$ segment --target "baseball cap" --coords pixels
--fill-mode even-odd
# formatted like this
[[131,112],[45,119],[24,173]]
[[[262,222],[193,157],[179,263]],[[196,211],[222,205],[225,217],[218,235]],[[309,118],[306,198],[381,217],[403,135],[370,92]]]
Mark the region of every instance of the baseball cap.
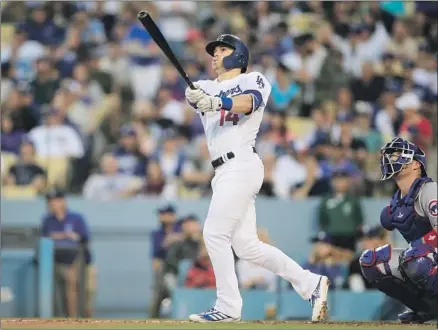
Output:
[[320,232],[315,236],[311,237],[310,241],[313,243],[318,243],[316,242],[332,244],[332,238],[325,232]]
[[46,199],[49,200],[57,198],[64,198],[65,196],[65,195],[64,191],[58,188],[54,188],[50,190],[49,190],[46,195]]
[[21,145],[28,144],[32,145],[34,148],[34,144],[33,142],[28,135],[24,135],[21,140]]
[[385,236],[385,232],[384,228],[378,225],[374,226],[368,227],[365,227],[363,228],[360,235],[361,238],[382,238]]
[[122,137],[129,136],[135,136],[136,134],[134,128],[130,125],[125,125],[121,127],[120,132],[120,133]]
[[351,175],[351,171],[345,166],[338,166],[340,167],[335,167],[332,172],[332,177],[350,177]]
[[396,107],[400,109],[401,110],[413,109],[417,110],[421,107],[421,103],[419,98],[416,94],[412,92],[409,92],[404,94],[396,100]]
[[174,213],[176,212],[175,207],[171,204],[168,204],[164,205],[158,208],[158,213]]
[[189,214],[187,215],[180,220],[181,224],[186,223],[184,222],[194,221],[198,222],[199,221],[198,217],[194,214]]

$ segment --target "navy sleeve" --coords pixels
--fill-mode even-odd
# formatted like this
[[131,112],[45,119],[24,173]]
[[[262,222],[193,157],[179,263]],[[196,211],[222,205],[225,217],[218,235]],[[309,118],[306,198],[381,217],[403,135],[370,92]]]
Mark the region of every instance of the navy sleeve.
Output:
[[89,241],[90,237],[90,235],[88,227],[85,220],[84,219],[81,215],[77,215],[76,228],[77,233],[81,236],[81,241],[85,243],[86,243]]
[[161,242],[159,233],[155,232],[153,232],[152,235],[152,254],[153,258],[154,258],[162,259]]
[[41,231],[41,236],[45,237],[49,237],[50,235],[50,230],[48,222],[48,217],[46,216],[44,216],[42,220]]

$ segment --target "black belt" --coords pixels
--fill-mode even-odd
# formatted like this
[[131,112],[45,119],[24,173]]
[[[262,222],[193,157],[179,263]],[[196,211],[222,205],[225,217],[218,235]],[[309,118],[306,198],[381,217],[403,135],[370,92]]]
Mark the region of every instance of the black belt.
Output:
[[[226,153],[225,157],[223,156],[216,159],[211,162],[212,165],[214,169],[216,169],[225,163],[229,160],[233,159],[235,156],[236,155],[232,152],[227,152],[229,153]],[[256,153],[256,151],[255,147],[252,147],[254,153]]]

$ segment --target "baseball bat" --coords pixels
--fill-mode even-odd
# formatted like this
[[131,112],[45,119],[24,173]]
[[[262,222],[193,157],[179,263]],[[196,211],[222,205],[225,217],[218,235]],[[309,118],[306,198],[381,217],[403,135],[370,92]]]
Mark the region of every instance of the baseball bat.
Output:
[[165,38],[157,26],[148,12],[144,11],[140,11],[137,16],[138,19],[149,33],[155,42],[174,66],[186,82],[191,89],[195,89],[195,88],[192,82],[174,54]]

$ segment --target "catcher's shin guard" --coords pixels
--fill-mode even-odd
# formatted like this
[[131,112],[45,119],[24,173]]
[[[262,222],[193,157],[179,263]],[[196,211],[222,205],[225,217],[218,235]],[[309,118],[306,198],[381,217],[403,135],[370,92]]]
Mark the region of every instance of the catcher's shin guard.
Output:
[[392,256],[392,250],[390,245],[386,245],[374,250],[366,250],[362,255],[359,262],[361,267],[362,272],[367,281],[382,292],[391,297],[401,302],[414,311],[431,312],[433,307],[430,301],[424,298],[424,292],[415,286],[413,284],[395,276],[389,264]]

